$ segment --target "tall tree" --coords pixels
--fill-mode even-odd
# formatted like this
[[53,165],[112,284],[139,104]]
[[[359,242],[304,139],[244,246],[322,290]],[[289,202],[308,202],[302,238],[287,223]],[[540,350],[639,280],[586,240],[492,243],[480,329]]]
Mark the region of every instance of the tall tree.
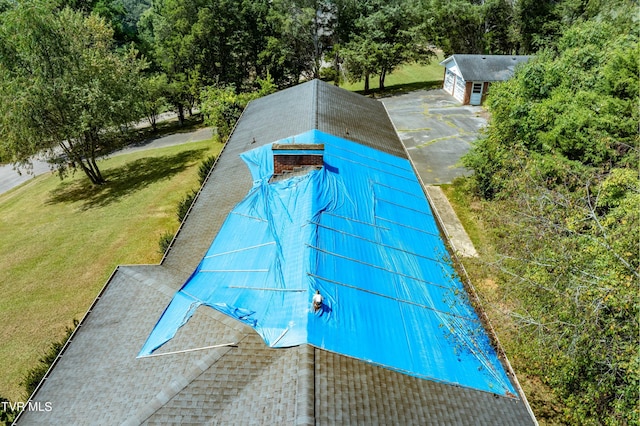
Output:
[[485,32],[484,9],[483,5],[469,0],[432,0],[425,11],[434,15],[436,29],[436,42],[446,55],[457,54],[479,54],[484,53],[485,42],[484,37]]
[[[102,17],[110,24],[114,31],[114,41],[117,46],[124,46],[133,42],[138,43],[136,27],[131,25],[130,13],[125,6],[123,0],[55,0],[60,10],[67,7],[80,12],[86,15],[93,13]],[[148,2],[151,0],[143,0],[138,7],[143,7],[144,1]]]
[[142,104],[145,117],[154,131],[157,130],[157,120],[159,115],[165,110],[168,102],[166,98],[168,91],[168,85],[166,75],[162,73],[157,73],[142,78]]
[[427,61],[434,53],[430,47],[431,43],[428,37],[431,33],[427,23],[416,20],[419,15],[414,2],[404,0],[388,1],[373,0],[366,3],[362,14],[355,22],[355,35],[343,51],[347,72],[351,79],[357,81],[364,78],[366,87],[369,76],[373,74],[378,76],[380,89],[384,89],[385,77],[400,65],[406,63],[414,61]]
[[316,11],[311,2],[291,0],[274,0],[268,16],[268,23],[272,30],[267,39],[267,45],[260,55],[263,64],[268,68],[269,72],[279,86],[284,86],[297,84],[303,76],[312,78],[318,71],[316,65],[319,62],[317,44],[314,44],[314,20],[316,16]]
[[619,21],[614,24],[606,19],[589,20],[570,26],[552,48],[541,50],[511,81],[493,87],[489,99],[492,121],[485,138],[477,142],[464,162],[475,171],[473,179],[480,194],[489,201],[483,209],[499,237],[495,239],[499,255],[492,266],[496,266],[504,301],[518,330],[519,340],[513,349],[524,362],[521,367],[536,375],[562,398],[567,407],[564,419],[572,424],[637,424],[640,420],[637,408],[640,359],[637,348],[640,270],[638,251],[640,240],[640,181],[638,174],[640,147],[637,125],[640,119],[637,104],[640,51],[632,17],[634,6],[618,9]]
[[265,21],[269,6],[267,1],[231,0],[216,1],[210,0],[161,0],[153,3],[152,7],[142,14],[139,24],[142,38],[153,48],[153,56],[157,63],[167,74],[170,81],[179,80],[178,75],[197,72],[204,85],[218,83],[228,83],[240,88],[249,80],[263,71],[258,62],[259,53],[264,49],[269,31]]
[[166,76],[165,97],[176,112],[181,124],[185,118],[185,110],[188,106],[191,94],[189,90],[189,75],[197,71],[197,56],[198,50],[194,42],[194,37],[191,33],[198,16],[198,9],[202,6],[202,2],[192,1],[179,2],[172,0],[161,0],[156,2],[142,14],[138,24],[141,38],[151,54],[155,70],[161,70]]
[[550,45],[556,39],[561,35],[561,19],[556,12],[556,0],[519,0],[516,4],[516,13],[521,43],[521,52],[527,54],[533,53],[540,48]]
[[517,49],[518,35],[515,23],[515,12],[512,2],[508,0],[427,0],[422,7],[423,14],[433,20],[435,29],[435,42],[443,51],[446,55],[455,54],[513,54]]
[[511,0],[489,0],[483,3],[484,8],[483,12],[484,16],[484,51],[481,53],[494,54],[512,54],[517,53],[518,43],[517,29],[514,23],[515,17],[515,12]]
[[124,56],[113,52],[113,31],[103,19],[95,15],[85,15],[67,8],[57,12],[42,2],[26,1],[0,15],[0,158],[19,164],[28,164],[33,155],[46,152],[51,160],[59,160],[62,153],[67,161],[57,161],[58,170],[62,173],[69,164],[80,168],[94,184],[106,183],[96,163],[97,157],[108,150],[122,126],[138,119],[137,102],[138,73],[145,64],[136,57],[136,51],[128,51]]

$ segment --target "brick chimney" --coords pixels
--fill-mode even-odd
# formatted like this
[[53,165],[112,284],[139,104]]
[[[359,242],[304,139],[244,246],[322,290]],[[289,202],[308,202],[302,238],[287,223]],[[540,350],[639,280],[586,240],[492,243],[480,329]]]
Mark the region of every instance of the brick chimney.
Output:
[[273,144],[272,147],[274,162],[274,174],[280,174],[292,171],[297,168],[316,167],[322,167],[323,163],[324,144]]

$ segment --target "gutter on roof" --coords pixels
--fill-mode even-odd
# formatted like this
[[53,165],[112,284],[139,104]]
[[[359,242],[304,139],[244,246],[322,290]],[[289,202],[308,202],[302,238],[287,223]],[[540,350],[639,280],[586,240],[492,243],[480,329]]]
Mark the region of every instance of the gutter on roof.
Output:
[[454,55],[452,55],[450,56],[439,63],[439,65],[445,66],[445,64],[453,60],[455,61],[454,59]]

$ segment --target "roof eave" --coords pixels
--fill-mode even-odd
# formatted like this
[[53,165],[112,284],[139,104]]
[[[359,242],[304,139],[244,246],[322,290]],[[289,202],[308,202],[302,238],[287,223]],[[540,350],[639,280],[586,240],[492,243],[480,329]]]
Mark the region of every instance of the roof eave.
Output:
[[439,63],[439,65],[445,66],[445,64],[451,61],[455,61],[454,55],[452,55],[450,56]]

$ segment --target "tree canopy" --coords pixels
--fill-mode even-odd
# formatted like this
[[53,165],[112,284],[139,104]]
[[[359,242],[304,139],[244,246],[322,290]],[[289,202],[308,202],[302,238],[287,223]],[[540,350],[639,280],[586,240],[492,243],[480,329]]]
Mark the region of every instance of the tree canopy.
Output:
[[354,22],[355,33],[342,53],[345,58],[346,70],[351,80],[358,80],[365,79],[365,92],[369,86],[369,75],[375,75],[379,76],[379,88],[384,89],[385,77],[400,65],[405,63],[417,61],[426,61],[436,53],[430,47],[428,36],[430,30],[419,19],[420,15],[416,6],[406,1],[370,1],[365,4],[360,15]]
[[122,126],[137,118],[137,75],[144,66],[132,49],[120,55],[113,50],[113,30],[103,19],[94,14],[86,15],[68,8],[55,12],[46,4],[26,1],[1,14],[0,37],[0,156],[3,160],[26,165],[32,156],[39,153],[47,153],[62,174],[71,165],[78,167],[96,184],[105,183],[95,160],[98,155],[106,153]]
[[622,5],[613,18],[605,10],[599,19],[580,21],[569,27],[551,47],[543,49],[509,81],[492,87],[488,100],[492,118],[485,137],[477,142],[464,163],[476,172],[472,179],[478,194],[486,199],[486,216],[495,230],[499,254],[493,265],[501,280],[501,288],[518,331],[515,352],[521,354],[523,367],[554,389],[567,406],[563,420],[572,424],[638,424],[640,416],[638,409],[640,362],[637,344],[639,335],[640,231],[640,139],[638,135],[639,52],[638,35],[633,29],[631,7]]

